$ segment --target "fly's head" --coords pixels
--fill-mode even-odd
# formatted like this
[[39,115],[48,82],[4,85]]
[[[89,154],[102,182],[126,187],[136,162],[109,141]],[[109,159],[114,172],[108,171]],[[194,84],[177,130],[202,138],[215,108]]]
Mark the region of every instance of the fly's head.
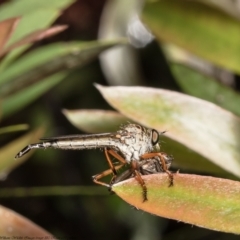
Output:
[[116,137],[119,138],[118,144],[118,148],[120,152],[125,156],[126,161],[131,162],[132,160],[136,160],[138,161],[140,160],[140,156],[146,153],[151,152],[152,152],[155,147],[158,146],[159,138],[159,134],[156,130],[152,129],[149,129],[137,124],[129,124],[122,126],[120,130],[117,133]]

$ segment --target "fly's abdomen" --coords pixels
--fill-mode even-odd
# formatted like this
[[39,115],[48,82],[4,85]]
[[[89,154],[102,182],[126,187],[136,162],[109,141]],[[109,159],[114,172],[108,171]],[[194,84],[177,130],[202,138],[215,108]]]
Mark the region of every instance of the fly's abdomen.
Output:
[[109,138],[100,138],[102,139],[94,138],[88,138],[86,139],[75,139],[57,140],[52,141],[48,142],[51,143],[53,148],[66,149],[78,150],[87,149],[92,149],[108,147],[112,145],[111,143],[111,139]]
[[32,149],[48,148],[76,150],[91,149],[110,147],[116,148],[115,147],[115,139],[114,139],[110,136],[105,136],[101,135],[97,137],[90,136],[88,135],[89,136],[73,137],[75,138],[68,137],[70,138],[64,137],[45,139],[43,139],[44,141],[40,143],[32,144],[29,145],[20,151],[15,157],[15,158],[19,158],[26,154],[27,153]]

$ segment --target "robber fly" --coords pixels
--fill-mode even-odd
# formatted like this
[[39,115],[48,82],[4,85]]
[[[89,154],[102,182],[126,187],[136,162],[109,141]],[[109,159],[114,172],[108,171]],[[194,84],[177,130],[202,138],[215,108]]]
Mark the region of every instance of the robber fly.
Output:
[[[140,170],[145,164],[144,160],[158,158],[161,165],[162,170],[168,174],[170,182],[169,186],[173,185],[173,175],[168,169],[166,162],[166,154],[159,151],[160,150],[159,143],[159,139],[160,133],[154,129],[149,129],[137,124],[130,123],[120,127],[118,131],[111,133],[80,135],[73,135],[40,139],[44,141],[39,143],[31,144],[22,149],[14,158],[20,158],[32,149],[46,148],[65,149],[73,150],[92,149],[98,148],[103,149],[108,163],[110,167],[110,169],[94,176],[93,177],[93,181],[98,184],[105,186],[111,189],[111,185],[117,180],[117,171],[125,165],[128,165],[132,176],[134,176],[141,186],[143,194],[143,201],[147,201],[147,189],[144,180],[142,179]],[[113,175],[110,184],[100,181],[100,179],[112,173]],[[119,165],[115,166],[114,165],[110,157],[111,156],[119,161]]]

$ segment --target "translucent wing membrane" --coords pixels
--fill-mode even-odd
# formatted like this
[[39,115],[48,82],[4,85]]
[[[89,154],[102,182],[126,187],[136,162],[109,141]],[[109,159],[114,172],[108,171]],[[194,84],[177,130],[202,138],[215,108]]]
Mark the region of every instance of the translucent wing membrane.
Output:
[[82,139],[86,138],[101,137],[107,137],[105,136],[113,137],[117,134],[115,133],[102,133],[98,134],[83,134],[69,135],[54,137],[48,137],[42,138],[39,140],[46,141],[56,140],[67,139]]

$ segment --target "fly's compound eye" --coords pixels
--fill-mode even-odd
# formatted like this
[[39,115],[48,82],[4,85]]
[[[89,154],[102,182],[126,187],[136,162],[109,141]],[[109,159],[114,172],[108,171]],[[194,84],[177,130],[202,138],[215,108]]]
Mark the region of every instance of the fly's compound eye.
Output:
[[155,145],[159,142],[159,133],[154,129],[152,129],[151,140],[152,144]]

